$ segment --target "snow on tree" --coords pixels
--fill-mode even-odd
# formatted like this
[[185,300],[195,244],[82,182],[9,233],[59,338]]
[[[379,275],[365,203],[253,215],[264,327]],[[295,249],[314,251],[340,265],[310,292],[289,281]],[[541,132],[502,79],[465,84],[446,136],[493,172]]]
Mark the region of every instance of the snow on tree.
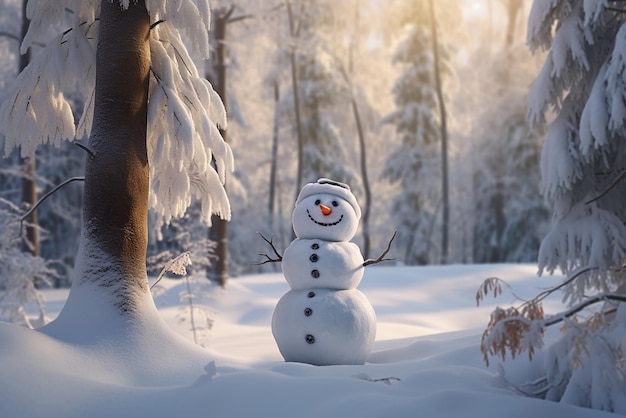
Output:
[[[542,190],[554,207],[552,228],[541,244],[539,255],[539,271],[552,273],[559,268],[567,276],[564,282],[516,308],[495,310],[483,338],[484,356],[497,354],[503,356],[508,350],[514,356],[526,350],[531,357],[542,344],[542,332],[545,327],[564,322],[563,337],[545,353],[546,380],[545,398],[621,413],[626,413],[625,381],[626,367],[624,360],[626,319],[626,291],[624,268],[626,260],[626,212],[622,197],[626,191],[625,173],[626,69],[624,53],[626,46],[626,9],[621,1],[535,0],[528,22],[528,40],[531,48],[549,50],[545,63],[530,91],[528,99],[528,120],[534,126],[544,125],[551,110],[557,115],[549,125],[541,159]],[[545,316],[540,302],[546,295],[563,288],[564,298],[571,306],[569,310],[550,316]],[[481,291],[497,289],[497,282],[487,280]]]
[[[57,277],[56,271],[52,268],[51,264],[42,258],[21,250],[20,244],[22,240],[19,232],[23,227],[19,217],[20,209],[5,199],[0,198],[0,244],[0,317],[11,322],[25,325],[31,328],[45,324],[46,320],[43,306],[44,302],[43,294],[35,287],[35,277],[42,284],[48,284]],[[24,307],[28,302],[35,302],[38,309],[39,315],[37,322],[33,322],[26,313]]]
[[[59,316],[40,331],[50,337],[87,347],[110,347],[107,359],[115,364],[135,364],[136,378],[167,376],[177,382],[190,377],[180,374],[186,364],[202,368],[210,363],[210,355],[172,332],[159,316],[149,291],[146,269],[146,250],[148,239],[148,208],[153,208],[159,221],[165,223],[183,214],[195,196],[200,202],[203,219],[208,222],[212,213],[229,218],[230,209],[223,185],[233,164],[231,150],[219,134],[218,126],[226,127],[226,117],[223,105],[209,83],[199,75],[184,43],[179,27],[196,52],[208,56],[209,9],[206,1],[81,1],[52,2],[31,0],[26,8],[31,24],[22,46],[23,51],[44,35],[49,24],[62,24],[68,13],[72,27],[47,42],[43,50],[19,76],[14,88],[0,107],[0,124],[6,152],[19,145],[22,155],[30,155],[38,145],[77,139],[86,151],[82,233],[69,297]],[[84,108],[79,120],[75,120],[65,92],[78,90],[84,99]],[[152,364],[162,352],[167,357],[156,369]]]
[[5,1],[3,5],[2,14],[0,17],[0,52],[3,58],[0,64],[0,95],[3,94],[7,86],[7,82],[10,78],[15,76],[18,68],[17,62],[18,58],[20,26],[21,22],[19,11],[21,2],[17,1]]
[[397,46],[393,59],[396,64],[402,67],[402,71],[393,88],[394,101],[397,109],[392,113],[384,118],[384,122],[394,124],[401,139],[401,145],[392,151],[385,164],[382,175],[392,183],[400,184],[401,192],[393,199],[392,210],[398,232],[398,246],[405,249],[403,259],[406,264],[425,264],[434,260],[434,226],[437,222],[437,214],[441,198],[440,183],[432,180],[441,178],[440,149],[440,137],[437,94],[433,69],[432,41],[428,31],[428,17],[418,12],[417,8],[408,14],[405,39]]
[[[179,32],[179,26],[189,39],[195,53],[208,58],[208,37],[209,15],[207,2],[186,0],[170,4],[166,2],[149,2],[149,11],[153,25],[150,38],[151,66],[148,137],[151,183],[150,206],[159,214],[161,223],[167,223],[174,217],[182,216],[194,197],[201,201],[203,219],[208,222],[212,213],[229,217],[230,207],[222,186],[226,173],[232,170],[232,154],[230,148],[220,138],[216,124],[226,127],[225,113],[220,101],[210,84],[199,75]],[[50,143],[58,146],[64,140],[81,140],[90,134],[93,117],[96,47],[99,24],[97,18],[99,1],[84,2],[69,0],[51,3],[32,0],[28,2],[27,15],[31,20],[31,27],[21,48],[22,53],[44,37],[49,25],[64,23],[67,8],[72,11],[71,28],[47,43],[45,48],[22,74],[0,109],[5,154],[15,147],[20,147],[22,156],[29,155],[39,144]],[[67,94],[78,90],[85,102],[80,121],[75,121]],[[210,166],[213,157],[217,165],[217,171]]]

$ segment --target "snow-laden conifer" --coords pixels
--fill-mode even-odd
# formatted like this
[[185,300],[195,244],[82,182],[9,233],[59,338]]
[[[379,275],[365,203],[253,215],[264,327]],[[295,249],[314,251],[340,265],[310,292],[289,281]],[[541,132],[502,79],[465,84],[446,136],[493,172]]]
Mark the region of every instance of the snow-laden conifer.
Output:
[[400,67],[402,72],[394,84],[393,92],[396,109],[382,120],[386,123],[394,124],[402,144],[391,152],[385,164],[382,174],[389,182],[400,185],[401,191],[393,200],[392,208],[398,231],[399,246],[404,249],[404,261],[408,264],[424,264],[433,260],[434,254],[432,246],[434,230],[441,198],[438,184],[430,179],[441,177],[440,158],[440,142],[438,106],[433,68],[432,40],[427,30],[427,20],[414,11],[410,14],[412,21],[407,23],[405,38],[397,46],[393,59],[395,64]]
[[[81,240],[72,276],[72,289],[59,317],[38,331],[86,352],[92,347],[108,347],[108,367],[129,365],[151,381],[163,376],[183,378],[179,371],[192,363],[199,368],[210,366],[211,355],[173,333],[160,318],[149,292],[146,264],[149,203],[163,223],[182,214],[195,196],[200,198],[205,222],[213,212],[228,218],[230,211],[223,185],[232,165],[232,151],[221,139],[217,126],[226,127],[224,107],[210,85],[200,78],[180,33],[180,29],[197,53],[207,54],[208,6],[205,1],[70,1],[48,2],[31,0],[26,13],[33,23],[22,48],[35,43],[45,45],[21,74],[12,90],[0,106],[0,134],[4,137],[6,151],[20,144],[25,155],[44,142],[59,143],[64,140],[78,140],[86,152]],[[76,121],[67,93],[80,92],[85,107],[75,112],[83,115]],[[156,349],[167,357],[155,369]],[[55,37],[45,35],[51,32],[61,33]]]
[[[532,356],[533,350],[541,346],[540,338],[544,328],[556,324],[564,324],[562,339],[546,352],[546,385],[544,393],[547,398],[620,413],[626,412],[623,396],[626,372],[624,357],[626,342],[623,337],[626,324],[626,276],[624,272],[626,261],[626,207],[624,203],[626,168],[626,105],[626,62],[623,55],[626,48],[626,6],[620,1],[596,0],[535,0],[528,22],[528,41],[532,49],[549,49],[545,63],[529,93],[528,119],[533,126],[543,125],[553,111],[557,115],[549,124],[541,160],[542,187],[544,195],[553,203],[553,226],[542,243],[539,254],[539,271],[552,273],[559,268],[566,276],[564,282],[513,309],[492,318],[483,338],[483,353],[504,355],[508,349],[513,356],[525,350]],[[529,314],[531,305],[539,309],[546,295],[562,288],[569,310],[549,316]]]
[[[208,224],[212,213],[229,219],[231,209],[223,187],[226,176],[233,168],[232,151],[220,136],[217,126],[226,128],[226,115],[221,101],[208,81],[201,77],[190,54],[208,59],[208,33],[210,17],[207,0],[181,0],[177,1],[150,1],[146,4],[153,27],[150,32],[151,66],[148,131],[148,142],[151,182],[150,204],[159,216],[158,221],[166,224],[174,217],[181,217],[194,198],[201,200],[202,218]],[[100,1],[51,1],[29,0],[26,14],[32,23],[21,47],[23,53],[35,43],[46,45],[19,77],[0,107],[0,134],[4,139],[4,153],[8,154],[14,147],[20,147],[22,156],[30,155],[40,144],[51,143],[58,146],[62,141],[81,140],[89,136],[92,128],[94,98],[96,47],[98,37]],[[79,93],[84,103],[83,109],[72,109],[69,93]],[[48,40],[51,27],[66,27],[57,37]],[[183,34],[192,48],[190,52],[183,41]],[[120,2],[121,7],[127,7],[128,2]],[[82,115],[76,121],[74,114]]]

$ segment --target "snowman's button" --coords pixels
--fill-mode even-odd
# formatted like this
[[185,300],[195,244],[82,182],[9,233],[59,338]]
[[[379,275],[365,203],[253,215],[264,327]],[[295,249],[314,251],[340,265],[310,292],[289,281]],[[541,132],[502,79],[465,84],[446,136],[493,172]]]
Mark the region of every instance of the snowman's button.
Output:
[[315,295],[315,293],[311,291],[311,293],[310,291],[307,295],[308,298],[313,298]]
[[312,309],[307,307],[306,309],[305,307],[304,313],[306,317],[311,316],[313,312]]
[[319,244],[317,243],[313,243],[311,246],[312,249],[315,250],[319,249]]
[[313,335],[307,334],[305,338],[305,341],[309,344],[313,344],[315,341],[315,337]]
[[320,277],[320,272],[317,270],[315,269],[311,271],[311,276],[316,279]]
[[317,262],[319,260],[319,256],[317,254],[313,253],[310,257],[310,261],[313,262]]

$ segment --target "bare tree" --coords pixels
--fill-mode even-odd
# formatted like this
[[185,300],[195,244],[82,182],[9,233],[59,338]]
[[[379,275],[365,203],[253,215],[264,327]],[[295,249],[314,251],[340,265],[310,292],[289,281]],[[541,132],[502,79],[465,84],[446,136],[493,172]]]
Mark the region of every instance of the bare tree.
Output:
[[297,48],[296,43],[300,30],[299,22],[296,22],[293,12],[291,2],[286,0],[286,7],[289,23],[289,29],[291,38],[291,42],[289,54],[291,67],[292,86],[294,101],[294,106],[296,129],[298,144],[298,154],[297,173],[295,201],[302,186],[303,176],[303,149],[304,143],[301,114],[299,92],[298,76],[297,57]]
[[274,214],[275,209],[277,176],[278,158],[279,122],[280,85],[278,80],[274,80],[273,84],[274,98],[274,114],[273,125],[272,148],[271,164],[270,171],[268,204],[269,220],[269,228],[271,232],[273,230]]
[[[221,8],[214,10],[212,14],[213,24],[213,35],[215,42],[215,54],[214,69],[215,79],[211,80],[227,111],[228,111],[228,104],[226,60],[227,50],[226,37],[229,21],[235,9],[235,5],[228,8]],[[219,283],[220,286],[224,287],[228,279],[228,222],[222,219],[218,216],[214,215],[211,221],[211,226],[209,230],[209,239],[215,242],[214,261],[211,265],[208,274],[210,280]],[[228,138],[226,129],[220,129],[220,133],[226,142]]]
[[441,159],[442,163],[442,233],[441,256],[441,263],[446,264],[448,260],[449,216],[449,191],[448,168],[448,145],[446,111],[441,76],[440,59],[436,17],[433,0],[429,0],[430,17],[432,40],[434,72],[436,88],[440,112]]
[[[37,200],[36,163],[35,153],[32,152],[30,156],[22,159],[23,174],[22,179],[22,202],[31,208]],[[33,210],[26,220],[26,229],[25,239],[23,244],[24,250],[29,252],[36,257],[39,253],[39,235],[37,213]],[[26,15],[26,0],[22,0],[22,21],[20,39],[20,44],[28,31],[29,21]],[[30,61],[30,49],[20,54],[18,67],[19,73],[27,66]]]

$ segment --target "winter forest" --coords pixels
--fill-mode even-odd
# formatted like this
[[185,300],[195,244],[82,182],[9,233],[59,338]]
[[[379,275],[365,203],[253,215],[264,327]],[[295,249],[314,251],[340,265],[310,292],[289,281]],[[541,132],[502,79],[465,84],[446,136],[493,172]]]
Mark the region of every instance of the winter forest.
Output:
[[[254,397],[254,384],[296,391],[300,384],[323,396],[325,392],[311,380],[352,379],[331,417],[351,410],[345,399],[369,394],[391,400],[395,394],[361,390],[362,381],[410,390],[423,386],[423,370],[399,379],[404,364],[424,368],[424,347],[457,347],[436,361],[462,367],[459,382],[481,381],[477,393],[503,408],[510,401],[499,390],[564,408],[520,403],[540,415],[626,413],[626,275],[626,209],[620,196],[626,191],[626,152],[626,4],[619,0],[168,0],[0,0],[0,217],[0,375],[21,376],[0,407],[43,369],[44,385],[60,376],[76,388],[84,385],[82,374],[98,375],[71,399],[86,398],[84,409],[53,408],[43,416],[76,416],[101,407],[95,393],[119,394],[107,385],[130,389],[163,416],[187,409],[189,417],[204,408],[203,387],[220,381]],[[376,312],[380,332],[362,370],[333,365],[316,371],[283,364],[269,332],[269,316],[290,282],[281,253],[301,236],[292,223],[305,186],[323,177],[349,186],[360,221],[355,233],[340,240],[358,245],[366,267],[362,289]],[[414,328],[410,306],[427,287],[429,300],[465,297],[485,315],[467,324],[405,335],[388,325],[394,321]],[[432,416],[459,416],[440,410],[436,392],[418,401],[407,395],[394,416],[412,416],[421,407]],[[49,411],[52,394],[27,409],[17,400],[3,412],[14,417]],[[176,335],[181,314],[188,306],[193,342]],[[518,268],[524,280],[538,272],[532,293],[515,290]],[[120,394],[121,405],[136,416],[149,416],[147,410]],[[234,342],[264,346],[243,361]],[[162,400],[143,394],[141,387],[158,387]],[[283,410],[284,416],[299,414],[296,399]],[[446,286],[458,275],[468,277],[461,287]],[[437,379],[447,387],[452,379],[436,368]],[[406,284],[404,279],[430,273],[432,278]],[[384,413],[362,403],[365,417]],[[254,320],[235,315],[248,304]],[[59,366],[47,366],[50,354],[62,360]],[[254,331],[261,321],[269,340]],[[292,386],[280,380],[286,376],[298,379]],[[499,416],[496,410],[470,416]],[[256,289],[258,301],[244,301]],[[236,340],[240,326],[248,339]],[[492,300],[508,293],[514,300]],[[62,361],[78,368],[70,374]],[[435,340],[410,339],[436,335]]]

